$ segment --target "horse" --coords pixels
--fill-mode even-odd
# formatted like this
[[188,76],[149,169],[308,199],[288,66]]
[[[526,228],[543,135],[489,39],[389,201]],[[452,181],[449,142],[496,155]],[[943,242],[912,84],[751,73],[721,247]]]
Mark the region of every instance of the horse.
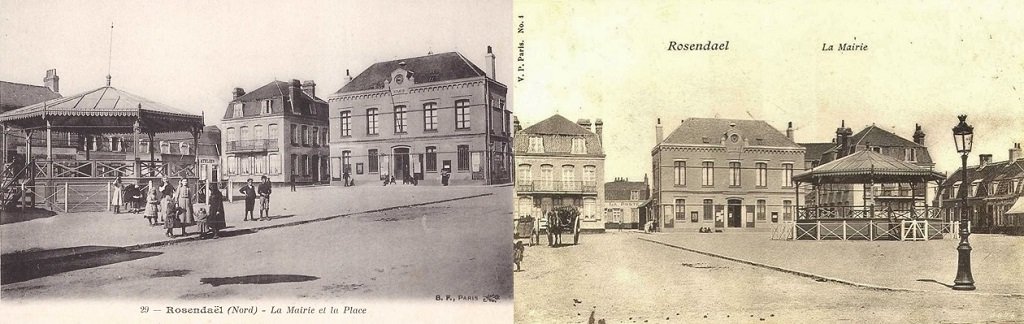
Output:
[[549,238],[548,245],[551,246],[558,246],[562,244],[561,239],[561,233],[575,233],[578,229],[575,228],[576,221],[580,211],[574,207],[570,206],[563,206],[553,209],[547,213],[547,218]]

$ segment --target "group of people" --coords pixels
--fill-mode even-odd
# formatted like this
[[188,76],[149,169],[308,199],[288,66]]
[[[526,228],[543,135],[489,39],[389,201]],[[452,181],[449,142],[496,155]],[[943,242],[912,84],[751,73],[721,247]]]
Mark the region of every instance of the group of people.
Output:
[[[186,177],[180,180],[176,189],[167,178],[163,178],[160,185],[156,186],[153,181],[149,181],[144,200],[145,204],[143,215],[151,226],[162,225],[165,230],[165,235],[169,237],[177,237],[173,232],[176,227],[181,229],[181,236],[187,235],[187,227],[198,226],[198,232],[201,238],[218,238],[220,230],[225,228],[226,224],[223,204],[224,196],[216,184],[206,186],[202,199],[190,188]],[[124,197],[125,190],[132,187],[123,185],[118,177],[114,183],[114,192],[111,203],[114,208],[115,214],[119,212],[122,201],[113,199],[113,197]],[[201,207],[198,212],[194,210],[194,204],[204,200],[210,210]]]
[[[272,192],[272,186],[267,176],[262,176],[260,186],[254,186],[252,178],[247,179],[246,185],[239,189],[241,193],[245,198],[245,215],[242,221],[261,221],[270,220],[269,210],[270,202],[270,196]],[[260,200],[260,216],[257,220],[253,215],[253,210],[257,196]]]

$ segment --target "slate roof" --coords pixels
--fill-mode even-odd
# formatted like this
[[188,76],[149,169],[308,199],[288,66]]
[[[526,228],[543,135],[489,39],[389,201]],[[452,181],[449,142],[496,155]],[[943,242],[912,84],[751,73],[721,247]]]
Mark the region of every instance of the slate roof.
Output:
[[[865,150],[869,144],[872,147],[895,148],[918,148],[916,158],[916,164],[934,164],[927,147],[913,142],[896,134],[874,125],[871,125],[850,137],[850,144],[854,149],[854,151]],[[832,154],[839,149],[839,145],[831,142],[831,146],[821,154],[817,154],[813,157],[824,163],[832,160]],[[904,154],[901,150],[889,153],[899,156]],[[804,160],[812,159],[809,150]],[[882,153],[886,153],[885,148]]]
[[[1006,179],[1020,179],[1024,178],[1024,159],[1019,159],[1013,162],[1007,161],[991,162],[982,167],[976,165],[967,167],[968,184],[980,179],[982,184],[985,184]],[[963,178],[962,174],[963,168],[959,168],[951,174],[943,184],[944,190],[951,190],[954,184],[959,184]],[[988,187],[983,185],[978,187],[977,197],[994,196],[995,194],[988,193]],[[970,186],[960,186],[961,190],[957,194],[956,198],[962,198],[967,192],[962,188],[970,188]],[[1024,181],[1019,181],[1018,186],[1024,187]],[[1022,190],[1016,190],[1019,194]]]
[[[708,144],[719,145],[724,134],[731,129],[730,124],[735,123],[735,130],[748,140],[750,146],[783,147],[803,148],[795,143],[778,130],[764,121],[758,120],[725,119],[713,118],[689,118],[684,121],[661,142],[667,144],[691,144],[704,145]],[[703,138],[707,138],[711,141],[705,144]],[[755,139],[763,139],[759,144]]]
[[805,160],[810,161],[822,161],[822,155],[836,146],[836,144],[830,142],[828,143],[800,143],[799,145],[803,146],[806,150],[805,156]]
[[917,163],[931,164],[932,160],[929,153],[925,146],[918,144],[875,125],[871,125],[862,130],[851,137],[850,142],[856,146],[866,145],[888,147],[910,147],[925,148],[922,150],[918,150]]
[[587,151],[587,155],[602,155],[604,154],[600,139],[596,134],[573,122],[560,115],[556,114],[536,124],[526,128],[515,134],[514,145],[514,152],[521,154],[527,154],[529,146],[529,138],[539,136],[543,138],[544,150],[544,154],[569,154],[571,150],[571,143],[573,138],[584,137]]
[[[233,118],[234,104],[240,102],[244,103],[243,112],[243,116],[257,116],[261,114],[262,105],[260,100],[278,98],[290,95],[290,82],[276,80],[232,100],[227,107],[224,114],[223,119],[227,120]],[[301,90],[301,87],[297,87],[296,91],[302,102],[311,101],[322,105],[318,113],[322,118],[327,112],[327,102],[317,97],[310,96]],[[281,104],[275,104],[272,108],[272,113],[280,113],[286,111],[290,111],[290,107],[286,107]],[[309,115],[308,106],[301,104],[296,108],[300,109],[303,115]]]
[[[443,53],[376,63],[369,67],[335,93],[344,93],[378,89],[385,89],[384,80],[390,77],[391,73],[396,69],[403,68],[414,73],[414,83],[423,83],[444,81],[485,76],[485,72],[460,54],[456,52]],[[399,64],[405,62],[404,68]]]
[[640,200],[644,200],[648,199],[648,185],[641,181],[615,181],[611,182],[604,183],[605,195],[605,201],[622,200],[631,200],[631,192],[635,190],[640,191]]
[[4,81],[0,81],[0,112],[2,112],[31,105],[48,100],[60,98],[60,94],[52,91],[48,88],[44,86],[31,85]]

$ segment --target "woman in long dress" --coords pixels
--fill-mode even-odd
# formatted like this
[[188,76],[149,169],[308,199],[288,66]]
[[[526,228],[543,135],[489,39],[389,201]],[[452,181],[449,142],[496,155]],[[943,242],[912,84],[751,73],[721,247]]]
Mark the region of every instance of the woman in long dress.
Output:
[[144,216],[149,222],[151,226],[157,225],[157,219],[159,211],[160,202],[158,189],[153,186],[152,180],[149,184],[146,197],[146,201],[147,203],[145,209]]
[[188,180],[183,177],[179,183],[179,187],[175,193],[175,200],[177,203],[178,208],[183,209],[184,213],[180,217],[179,221],[180,221],[179,225],[182,231],[182,235],[186,235],[186,227],[191,226],[196,224],[192,203],[192,192],[188,185]]
[[117,177],[112,185],[113,189],[112,194],[110,198],[110,204],[113,208],[115,214],[119,214],[121,205],[123,204],[123,187],[122,182],[120,177]]
[[207,224],[214,238],[219,238],[219,230],[226,228],[226,223],[223,202],[223,195],[216,183],[210,183],[208,187],[209,189],[208,199],[209,209],[209,214],[207,220]]

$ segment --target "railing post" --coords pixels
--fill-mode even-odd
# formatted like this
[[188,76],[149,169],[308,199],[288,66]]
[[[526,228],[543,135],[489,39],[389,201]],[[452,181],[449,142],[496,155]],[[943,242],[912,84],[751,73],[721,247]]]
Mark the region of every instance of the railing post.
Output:
[[816,221],[816,240],[820,240],[821,224],[820,220]]
[[68,190],[69,192],[69,186],[68,182],[65,182],[64,189],[64,211],[66,214],[69,210],[69,205],[68,201],[69,195]]
[[106,211],[111,211],[111,208],[110,203],[112,195],[111,188],[111,183],[108,182],[106,187],[107,195],[106,201],[104,203],[106,206]]
[[869,219],[869,241],[873,241],[874,239],[874,227],[873,220]]
[[927,220],[924,220],[924,239],[925,241],[929,240],[929,224]]
[[847,240],[847,221],[845,220],[843,220],[842,224],[843,228],[842,230],[843,240]]

